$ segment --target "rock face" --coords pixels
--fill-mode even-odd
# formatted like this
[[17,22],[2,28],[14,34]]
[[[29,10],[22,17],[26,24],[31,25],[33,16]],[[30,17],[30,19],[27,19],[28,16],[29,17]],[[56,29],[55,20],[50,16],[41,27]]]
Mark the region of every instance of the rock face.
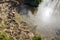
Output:
[[[31,28],[29,28],[28,24],[25,22],[23,20],[20,16],[16,10],[16,6],[17,4],[16,3],[18,3],[16,0],[0,0],[0,33],[1,33],[5,32],[7,35],[12,37],[12,40],[32,40],[32,38],[34,35],[32,31],[31,32]],[[15,4],[14,1],[16,2]],[[23,2],[23,1],[22,0],[22,2]],[[14,7],[15,7],[15,8],[14,9]]]

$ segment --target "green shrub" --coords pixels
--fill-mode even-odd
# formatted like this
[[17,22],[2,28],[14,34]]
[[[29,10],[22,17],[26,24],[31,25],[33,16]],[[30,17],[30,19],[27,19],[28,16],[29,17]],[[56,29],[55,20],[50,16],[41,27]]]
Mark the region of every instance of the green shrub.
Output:
[[42,0],[26,0],[26,4],[33,7],[37,7],[39,4],[40,2],[41,4]]
[[6,33],[7,32],[2,32],[4,33],[0,33],[0,40],[12,40],[12,37],[8,35],[8,37]]
[[34,40],[42,40],[41,36],[37,35],[36,35],[31,39]]

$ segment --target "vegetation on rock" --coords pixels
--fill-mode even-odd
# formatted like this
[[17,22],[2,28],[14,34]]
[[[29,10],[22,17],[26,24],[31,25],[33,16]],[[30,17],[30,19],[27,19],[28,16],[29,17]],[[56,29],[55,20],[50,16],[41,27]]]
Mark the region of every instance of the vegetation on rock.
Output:
[[13,40],[11,36],[6,36],[8,35],[4,32],[2,33],[0,33],[0,40]]
[[2,26],[0,26],[1,29],[5,29],[6,28],[3,24]]
[[41,36],[37,35],[36,35],[31,39],[34,40],[42,40]]
[[26,0],[26,3],[24,4],[26,4],[33,7],[37,7],[39,4],[40,2],[41,4],[42,0]]

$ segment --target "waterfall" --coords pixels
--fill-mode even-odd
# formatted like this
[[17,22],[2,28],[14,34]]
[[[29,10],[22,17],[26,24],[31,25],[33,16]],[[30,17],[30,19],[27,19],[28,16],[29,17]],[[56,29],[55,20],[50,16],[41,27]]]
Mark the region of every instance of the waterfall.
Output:
[[44,1],[40,4],[39,5],[37,9],[38,9],[37,13],[33,15],[31,11],[28,11],[28,15],[24,15],[22,16],[24,20],[25,21],[29,24],[33,26],[31,27],[35,26],[37,28],[33,30],[37,30],[35,32],[38,34],[42,35],[43,39],[44,40],[60,40],[60,0],[42,0]]

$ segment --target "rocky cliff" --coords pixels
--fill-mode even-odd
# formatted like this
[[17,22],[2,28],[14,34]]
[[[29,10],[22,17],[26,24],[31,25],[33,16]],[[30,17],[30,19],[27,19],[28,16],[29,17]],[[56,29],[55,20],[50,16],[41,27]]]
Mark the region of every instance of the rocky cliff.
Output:
[[[18,8],[18,4],[19,4],[18,1],[15,0],[0,0],[0,40],[32,40],[32,38],[34,35],[34,33],[32,32],[30,27],[27,23],[23,21],[23,17],[22,19],[19,13],[18,15],[18,11],[16,9]],[[19,2],[21,2],[22,4],[23,1],[24,0],[20,1]],[[6,39],[3,39],[4,38]]]

